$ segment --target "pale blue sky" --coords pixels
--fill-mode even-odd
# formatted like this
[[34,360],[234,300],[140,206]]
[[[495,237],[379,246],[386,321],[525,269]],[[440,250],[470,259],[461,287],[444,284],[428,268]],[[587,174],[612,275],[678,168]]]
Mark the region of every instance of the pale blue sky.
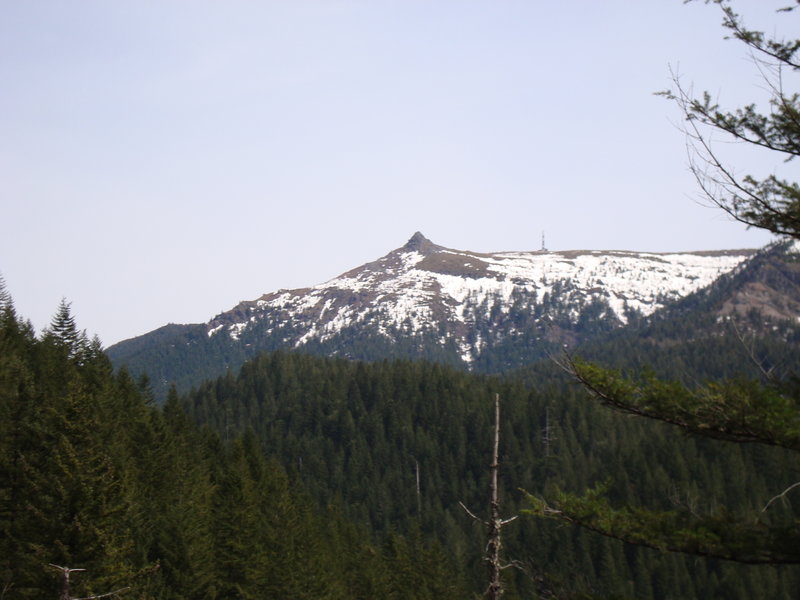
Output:
[[[171,322],[202,322],[239,302],[278,289],[315,285],[400,246],[418,229],[439,245],[479,251],[539,249],[543,229],[550,249],[620,249],[662,251],[759,247],[770,240],[698,204],[675,107],[652,93],[669,86],[669,65],[679,68],[685,80],[734,102],[750,100],[758,80],[742,45],[724,39],[717,8],[678,0],[575,0],[570,2],[438,0],[234,0],[0,1],[0,270],[19,310],[39,328],[47,324],[62,296],[71,302],[80,326],[109,345]],[[771,16],[786,0],[745,0],[735,5],[757,26],[795,32],[797,15]]]

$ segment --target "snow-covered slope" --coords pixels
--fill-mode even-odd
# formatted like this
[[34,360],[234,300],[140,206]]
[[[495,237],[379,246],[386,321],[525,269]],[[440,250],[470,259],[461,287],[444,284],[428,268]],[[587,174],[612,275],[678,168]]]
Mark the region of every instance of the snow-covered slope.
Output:
[[312,342],[324,343],[354,328],[391,340],[403,337],[423,336],[457,348],[462,360],[471,363],[486,347],[527,330],[546,336],[548,330],[591,326],[591,320],[624,324],[632,314],[648,315],[671,300],[675,300],[711,283],[753,254],[753,250],[663,254],[620,251],[508,252],[485,254],[443,248],[416,233],[405,245],[379,259],[312,288],[274,292],[240,304],[232,310],[217,316],[207,324],[209,336],[228,336],[233,340],[255,335],[266,337],[280,335],[283,344],[297,349]]

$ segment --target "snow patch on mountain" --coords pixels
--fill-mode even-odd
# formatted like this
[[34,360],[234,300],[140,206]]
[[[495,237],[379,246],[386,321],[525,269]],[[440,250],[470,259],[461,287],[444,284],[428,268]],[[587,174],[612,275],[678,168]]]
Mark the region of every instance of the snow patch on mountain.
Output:
[[583,308],[593,302],[604,302],[608,314],[624,324],[631,310],[647,316],[665,304],[710,284],[752,255],[752,251],[689,253],[647,253],[620,251],[504,252],[485,254],[448,249],[434,244],[418,233],[407,244],[381,258],[314,287],[300,290],[283,290],[263,296],[255,302],[243,303],[247,309],[220,315],[208,323],[208,335],[217,335],[226,330],[234,340],[266,318],[271,325],[266,334],[290,321],[295,327],[294,346],[299,347],[313,340],[324,341],[352,326],[367,321],[375,324],[376,331],[389,338],[401,333],[439,332],[442,340],[454,339],[465,361],[471,362],[488,342],[474,327],[476,318],[490,319],[492,312],[508,314],[515,298],[525,298],[528,304],[544,304],[547,299],[557,299],[568,307],[570,318],[578,319]]

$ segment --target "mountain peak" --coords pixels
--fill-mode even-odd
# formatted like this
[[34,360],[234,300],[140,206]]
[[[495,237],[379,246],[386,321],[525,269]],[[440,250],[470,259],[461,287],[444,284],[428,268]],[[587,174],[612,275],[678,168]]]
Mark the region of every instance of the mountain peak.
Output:
[[432,242],[424,236],[421,232],[417,231],[414,234],[403,247],[402,249],[408,251],[415,251],[425,255],[435,252],[443,248]]
[[[161,354],[201,356],[196,365],[210,364],[219,354],[217,343],[231,344],[237,358],[216,363],[214,375],[239,366],[242,359],[265,350],[290,349],[368,360],[392,357],[425,358],[480,369],[527,363],[557,347],[577,343],[626,324],[634,314],[642,318],[736,270],[752,251],[662,254],[617,251],[521,252],[477,253],[438,246],[417,231],[407,242],[384,256],[313,287],[267,293],[255,300],[243,302],[202,325],[151,332],[146,343],[140,337],[116,345],[108,351],[116,365],[126,363],[138,373],[148,371],[154,380],[166,382],[180,378],[186,388],[212,373],[200,365],[189,376],[182,374],[181,358],[160,361]],[[722,315],[747,313],[763,295],[762,279],[738,295],[731,295]],[[780,299],[766,306],[773,314],[779,306],[800,306]],[[781,279],[781,288],[800,290],[791,277],[791,286]],[[796,319],[798,308],[783,311]],[[204,343],[215,338],[225,342]]]

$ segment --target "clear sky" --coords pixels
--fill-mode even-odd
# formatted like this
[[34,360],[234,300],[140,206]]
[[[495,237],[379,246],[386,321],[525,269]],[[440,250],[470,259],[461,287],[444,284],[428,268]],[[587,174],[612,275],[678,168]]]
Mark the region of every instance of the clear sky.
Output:
[[[652,93],[670,87],[670,65],[697,89],[710,91],[732,105],[753,99],[760,81],[742,44],[725,39],[717,7],[674,0],[574,0],[566,2],[523,0],[80,0],[0,0],[0,271],[20,313],[41,329],[65,296],[80,326],[109,345],[169,323],[203,322],[242,301],[276,289],[313,286],[400,246],[418,229],[440,246],[480,251],[538,250],[544,230],[549,249],[616,249],[663,251],[760,247],[771,240],[699,204],[675,105]],[[771,13],[789,0],[743,0],[735,4],[750,24],[772,31],[797,31],[797,16]]]

